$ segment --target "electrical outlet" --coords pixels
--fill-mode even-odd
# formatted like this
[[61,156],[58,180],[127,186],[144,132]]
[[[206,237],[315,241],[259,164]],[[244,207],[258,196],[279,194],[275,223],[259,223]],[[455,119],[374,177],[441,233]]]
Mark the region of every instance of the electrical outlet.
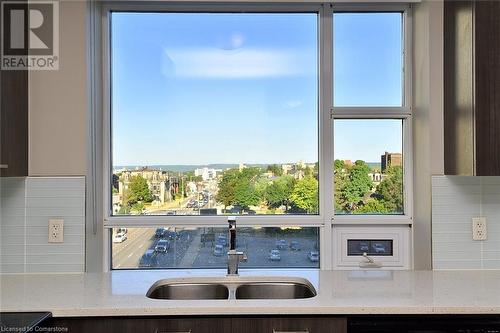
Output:
[[63,241],[63,236],[64,232],[63,228],[64,224],[64,220],[60,219],[49,219],[48,242],[51,243],[62,243]]
[[474,217],[476,218],[472,218],[472,234],[473,240],[486,240],[487,238],[487,233],[486,218],[484,217]]

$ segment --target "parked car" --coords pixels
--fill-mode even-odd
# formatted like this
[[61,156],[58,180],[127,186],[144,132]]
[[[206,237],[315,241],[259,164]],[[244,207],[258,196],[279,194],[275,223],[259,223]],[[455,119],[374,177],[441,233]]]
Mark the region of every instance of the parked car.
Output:
[[113,237],[113,243],[120,243],[124,242],[127,238],[126,234],[122,233],[116,233]]
[[285,249],[288,247],[287,242],[283,239],[279,240],[277,240],[276,243],[276,248],[280,250]]
[[139,262],[139,268],[152,267],[156,266],[157,262],[156,261],[156,254],[154,250],[149,249],[144,253]]
[[319,252],[317,251],[310,251],[308,254],[308,259],[312,262],[319,262]]
[[223,245],[219,244],[216,244],[214,248],[213,255],[216,256],[223,256],[224,252],[224,248]]
[[269,260],[274,261],[280,261],[281,259],[280,251],[278,250],[271,250],[269,256]]
[[165,229],[163,228],[157,228],[155,232],[155,237],[159,238],[163,237],[164,233],[165,233]]
[[227,236],[223,235],[219,235],[217,238],[216,243],[222,245],[222,246],[226,246],[228,245],[227,240]]
[[224,212],[231,214],[242,214],[243,210],[244,209],[240,206],[238,206],[236,205],[229,209],[225,209],[227,210]]
[[192,200],[189,201],[186,206],[188,208],[198,208],[197,205],[198,207],[198,203],[197,201],[192,199]]
[[168,230],[164,232],[163,238],[167,238],[171,240],[178,240],[180,236],[178,235],[180,234],[175,231],[170,231]]
[[299,251],[301,250],[301,246],[299,242],[297,241],[291,241],[290,244],[290,249],[294,251]]
[[155,247],[155,252],[161,252],[166,253],[168,250],[170,245],[168,240],[162,239],[160,240],[159,240]]
[[117,234],[118,233],[126,234],[128,232],[127,228],[118,228],[117,230]]
[[361,244],[360,242],[359,249],[359,250],[363,252],[367,252],[369,251],[369,247],[368,243],[366,243],[362,242]]
[[376,252],[374,253],[385,253],[386,251],[386,249],[384,245],[380,243],[374,243],[372,246],[374,251]]

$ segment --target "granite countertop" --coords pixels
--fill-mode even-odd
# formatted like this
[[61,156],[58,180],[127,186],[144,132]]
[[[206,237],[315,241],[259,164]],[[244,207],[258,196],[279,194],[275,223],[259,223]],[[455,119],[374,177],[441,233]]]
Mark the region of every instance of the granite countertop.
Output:
[[241,270],[241,276],[282,276],[307,278],[316,288],[318,295],[310,299],[287,300],[159,300],[149,299],[145,295],[150,286],[158,279],[203,276],[225,276],[222,270],[200,271],[172,271],[156,270],[152,271],[115,271],[108,273],[62,274],[38,274],[0,275],[0,312],[48,311],[55,317],[74,316],[120,316],[165,315],[302,314],[500,314],[500,271],[321,271],[315,270],[277,271]]

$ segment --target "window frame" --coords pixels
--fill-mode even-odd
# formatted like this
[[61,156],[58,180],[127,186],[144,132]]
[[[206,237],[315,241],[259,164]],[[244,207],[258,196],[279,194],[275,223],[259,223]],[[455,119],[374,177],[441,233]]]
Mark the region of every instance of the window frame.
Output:
[[[332,221],[333,225],[412,225],[413,221],[413,146],[412,123],[412,25],[411,4],[354,4],[346,5],[332,5],[331,17],[336,13],[343,13],[358,12],[365,13],[388,12],[402,12],[402,18],[402,65],[402,107],[367,107],[363,106],[343,107],[335,107],[333,97],[333,83],[332,81],[330,116],[333,123],[337,119],[389,119],[402,120],[403,178],[403,214],[391,215],[333,214]],[[334,141],[332,137],[332,150],[334,150]],[[333,35],[332,37],[332,53],[333,49]]]
[[[407,4],[281,3],[250,4],[244,3],[188,3],[108,1],[100,3],[97,14],[100,19],[96,25],[100,28],[96,33],[97,53],[99,57],[94,65],[103,69],[94,75],[100,78],[100,84],[92,88],[97,90],[96,99],[102,99],[102,104],[97,103],[94,109],[102,109],[102,169],[96,172],[96,216],[102,216],[103,237],[104,271],[111,270],[111,245],[112,228],[121,227],[157,227],[166,225],[178,227],[195,226],[220,227],[227,226],[228,216],[223,215],[215,216],[113,216],[111,205],[112,200],[111,187],[112,175],[111,146],[112,142],[111,101],[111,13],[116,11],[153,12],[215,12],[298,13],[302,12],[317,13],[318,49],[318,137],[319,187],[319,215],[261,215],[257,216],[233,215],[239,226],[261,226],[265,227],[290,226],[320,227],[320,269],[331,269],[334,255],[332,227],[337,224],[392,225],[412,225],[413,188],[412,179],[411,86],[411,5]],[[404,215],[342,215],[334,215],[333,199],[334,188],[333,179],[333,120],[342,118],[403,119],[404,202]],[[404,42],[403,97],[404,102],[402,107],[381,108],[359,107],[333,108],[333,13],[340,12],[380,12],[395,11],[404,13],[402,38]]]

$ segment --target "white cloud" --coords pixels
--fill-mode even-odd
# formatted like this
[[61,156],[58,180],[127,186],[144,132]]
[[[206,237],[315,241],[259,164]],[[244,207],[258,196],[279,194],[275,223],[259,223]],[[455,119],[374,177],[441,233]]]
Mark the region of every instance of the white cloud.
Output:
[[303,102],[299,100],[291,100],[289,101],[288,101],[284,104],[285,108],[292,109],[297,108],[303,105]]
[[239,32],[232,32],[228,35],[224,34],[222,34],[217,37],[217,41],[216,43],[218,48],[225,50],[234,50],[242,47],[244,43],[245,39],[245,37]]
[[226,50],[206,48],[207,49],[183,49],[165,50],[163,59],[164,63],[169,63],[170,70],[164,72],[165,75],[186,78],[229,79],[281,77],[309,74],[315,74],[314,62],[312,65],[310,60],[311,56],[304,51],[288,50],[256,49],[248,49]]

